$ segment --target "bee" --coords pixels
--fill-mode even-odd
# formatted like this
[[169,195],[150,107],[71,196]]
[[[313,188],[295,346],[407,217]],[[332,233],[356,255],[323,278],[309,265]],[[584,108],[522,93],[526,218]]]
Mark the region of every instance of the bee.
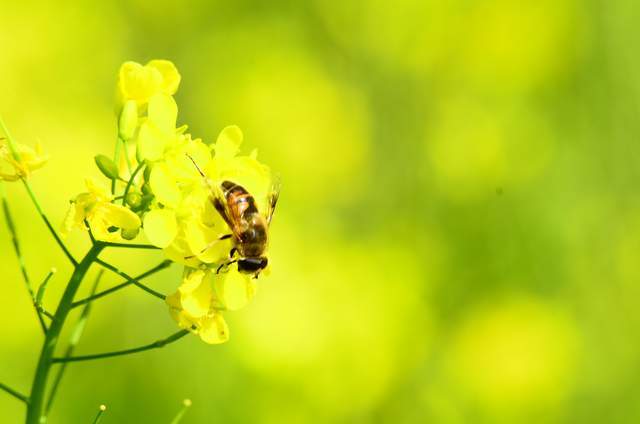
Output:
[[[242,186],[232,181],[225,180],[218,186],[212,186],[208,179],[192,158],[189,156],[199,173],[205,180],[211,192],[209,198],[212,204],[230,229],[232,234],[224,235],[217,240],[223,240],[232,238],[233,246],[229,253],[229,260],[219,266],[216,272],[219,272],[224,267],[237,262],[239,272],[253,275],[255,279],[268,265],[268,260],[265,255],[268,244],[268,231],[279,196],[279,183],[274,183],[269,195],[267,211],[263,214],[258,209],[254,197]],[[237,252],[239,258],[233,259]]]

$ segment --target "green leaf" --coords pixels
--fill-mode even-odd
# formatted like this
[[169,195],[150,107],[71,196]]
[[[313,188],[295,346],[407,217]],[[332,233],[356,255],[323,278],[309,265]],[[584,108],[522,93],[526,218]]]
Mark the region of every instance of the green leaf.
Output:
[[108,178],[113,180],[119,178],[119,175],[117,167],[113,160],[104,155],[96,155],[94,159],[97,166],[102,173],[104,175]]

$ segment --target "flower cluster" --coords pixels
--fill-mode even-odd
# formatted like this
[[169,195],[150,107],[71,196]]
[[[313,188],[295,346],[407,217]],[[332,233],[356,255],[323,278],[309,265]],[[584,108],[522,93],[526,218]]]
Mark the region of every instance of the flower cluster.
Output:
[[229,180],[244,187],[254,198],[259,210],[266,210],[272,179],[270,169],[258,161],[256,150],[247,156],[239,154],[243,136],[239,127],[229,126],[222,130],[214,144],[208,144],[188,133],[187,126],[177,126],[178,108],[173,97],[182,77],[170,61],[154,60],[145,65],[132,62],[124,63],[120,69],[118,85],[118,121],[120,150],[122,154],[113,161],[105,156],[96,156],[96,163],[102,172],[113,183],[111,192],[92,182],[87,182],[88,191],[79,195],[73,200],[63,229],[81,228],[90,229],[96,240],[111,241],[131,240],[139,236],[146,237],[151,244],[163,250],[169,259],[184,265],[183,279],[177,291],[166,299],[171,314],[180,327],[190,329],[208,343],[220,343],[228,340],[228,330],[222,314],[226,310],[235,310],[244,306],[255,293],[255,282],[246,274],[238,272],[237,264],[219,267],[228,262],[233,245],[230,228],[212,205],[212,197],[222,181]]

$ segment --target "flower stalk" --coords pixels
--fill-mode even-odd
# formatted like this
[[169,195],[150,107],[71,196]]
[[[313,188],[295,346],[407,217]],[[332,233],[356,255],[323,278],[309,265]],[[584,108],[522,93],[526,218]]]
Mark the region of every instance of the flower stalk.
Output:
[[[81,338],[85,328],[91,308],[91,303],[86,303],[72,331],[70,339],[64,355],[66,357],[72,356],[74,350]],[[52,406],[56,393],[66,369],[67,364],[62,364],[59,368],[53,382],[45,408],[45,412],[48,414]],[[104,270],[101,269],[97,275],[91,290],[92,296],[96,292],[101,279],[104,274]]]
[[66,357],[56,357],[52,358],[52,363],[63,363],[83,361],[107,358],[111,357],[127,355],[144,351],[161,348],[176,341],[189,334],[189,330],[183,329],[165,338],[139,347],[116,351],[94,354]]
[[2,383],[0,383],[0,389],[4,391],[19,400],[23,401],[23,402],[28,404],[29,402],[29,398],[25,395],[21,393]]
[[81,261],[76,266],[59,303],[55,313],[49,330],[46,334],[45,338],[36,369],[32,385],[30,400],[27,410],[26,424],[40,424],[43,414],[44,400],[48,377],[53,363],[54,352],[59,340],[59,337],[71,308],[74,298],[83,280],[91,265],[93,264],[104,247],[101,243],[96,243],[90,249]]

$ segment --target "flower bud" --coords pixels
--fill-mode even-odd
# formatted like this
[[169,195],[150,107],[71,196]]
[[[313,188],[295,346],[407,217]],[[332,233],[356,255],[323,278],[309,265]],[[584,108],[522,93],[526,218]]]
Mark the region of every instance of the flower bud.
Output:
[[116,179],[119,177],[119,173],[117,167],[113,161],[113,160],[104,155],[96,155],[94,159],[97,166],[104,176],[110,179]]
[[142,201],[142,197],[140,193],[136,192],[131,192],[129,193],[128,193],[125,199],[126,204],[135,210],[136,208],[140,206]]
[[121,235],[123,239],[128,240],[132,240],[136,238],[139,232],[139,228],[131,229],[123,229],[125,228],[121,229]]

